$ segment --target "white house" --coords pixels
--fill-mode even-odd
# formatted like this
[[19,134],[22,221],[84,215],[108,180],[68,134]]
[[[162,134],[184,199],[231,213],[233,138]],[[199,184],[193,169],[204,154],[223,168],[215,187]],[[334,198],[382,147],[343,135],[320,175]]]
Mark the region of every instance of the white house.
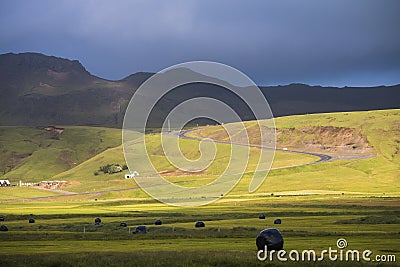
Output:
[[126,173],[125,175],[125,179],[130,179],[134,177],[139,175],[140,174],[136,171],[134,171],[132,172]]
[[8,181],[10,180],[0,180],[0,186],[11,186],[10,182]]

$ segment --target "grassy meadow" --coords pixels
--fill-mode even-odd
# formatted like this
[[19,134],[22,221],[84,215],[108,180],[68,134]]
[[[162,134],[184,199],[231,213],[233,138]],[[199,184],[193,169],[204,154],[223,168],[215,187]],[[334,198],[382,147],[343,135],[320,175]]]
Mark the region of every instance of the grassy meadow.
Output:
[[117,129],[98,127],[70,126],[61,128],[64,130],[60,136],[44,130],[45,126],[39,127],[26,127],[0,126],[0,148],[2,152],[0,155],[0,161],[1,177],[13,181],[35,182],[49,179],[58,174],[74,167],[91,158],[100,152],[113,147],[118,146],[121,142],[121,131]]
[[[222,200],[208,206],[193,208],[180,208],[166,206],[151,200],[146,202],[142,199],[120,200],[103,200],[67,198],[55,201],[40,201],[7,203],[5,213],[8,232],[0,232],[2,246],[0,262],[4,266],[9,266],[15,263],[19,266],[87,266],[96,263],[102,266],[166,266],[262,266],[266,264],[274,266],[271,262],[259,262],[256,257],[255,237],[260,230],[269,227],[278,227],[285,238],[285,251],[293,250],[314,249],[318,251],[334,247],[338,238],[346,238],[350,248],[360,250],[371,249],[375,255],[399,255],[398,204],[397,198],[386,198],[343,196],[317,196],[292,196],[270,197],[236,200]],[[147,235],[131,234],[137,225],[147,225],[148,231]],[[195,229],[194,222],[198,220],[203,220],[207,226],[202,229]],[[101,226],[94,226],[93,221],[97,216],[103,220]],[[343,262],[332,263],[325,261],[326,266],[342,266]],[[161,219],[164,225],[158,226],[154,225],[154,219]],[[273,225],[274,218],[282,219],[282,225]],[[266,220],[258,219],[260,213],[266,213]],[[37,221],[33,224],[29,224],[28,219],[33,216]],[[128,227],[119,227],[121,221],[127,222]],[[348,266],[358,266],[354,262]],[[303,266],[310,266],[306,261]]]
[[[320,114],[276,118],[277,129],[300,129],[289,133],[300,134],[301,129],[319,126],[330,126],[356,129],[365,137],[374,153],[366,158],[338,158],[329,162],[293,167],[318,160],[313,156],[283,151],[276,151],[273,167],[265,181],[255,193],[249,193],[248,188],[258,151],[252,147],[246,174],[230,193],[209,205],[198,207],[171,207],[152,199],[136,185],[134,180],[125,180],[122,173],[93,175],[100,166],[110,163],[124,164],[119,130],[96,127],[65,127],[60,139],[51,139],[41,128],[27,127],[1,127],[0,144],[4,152],[1,159],[2,167],[7,166],[15,155],[33,153],[15,164],[15,168],[6,172],[0,177],[28,181],[35,177],[70,181],[70,186],[59,188],[75,194],[65,195],[57,192],[21,187],[0,188],[0,214],[6,218],[0,225],[7,225],[9,232],[0,232],[0,266],[267,266],[397,266],[400,255],[400,187],[400,160],[399,156],[400,110]],[[335,249],[338,238],[346,238],[349,249],[370,250],[376,255],[395,255],[397,262],[331,262],[326,259],[322,262],[262,262],[257,259],[255,238],[260,231],[269,227],[277,227],[284,236],[284,250],[314,249],[319,252],[330,247]],[[225,166],[230,144],[217,144],[218,151],[215,162],[205,171],[195,175],[177,172],[161,153],[158,134],[147,135],[150,155],[158,170],[167,173],[167,179],[185,186],[195,186],[211,182]],[[180,140],[181,149],[186,156],[195,160],[199,155],[199,141]],[[291,148],[301,136],[279,136],[278,145]],[[219,135],[217,125],[200,129],[202,137]],[[137,225],[147,225],[148,234],[131,234]],[[64,150],[70,150],[69,159],[77,165],[65,165]],[[206,228],[195,228],[194,223],[200,220],[205,222]],[[100,226],[93,225],[96,217],[103,219]],[[153,225],[156,219],[162,219],[162,226]],[[275,218],[281,218],[282,224],[274,225]],[[36,218],[34,224],[27,223],[30,217]],[[266,219],[257,218],[260,213],[266,214]],[[129,227],[120,227],[122,221],[126,222]],[[333,136],[324,141],[335,142]],[[316,136],[309,139],[318,141]]]

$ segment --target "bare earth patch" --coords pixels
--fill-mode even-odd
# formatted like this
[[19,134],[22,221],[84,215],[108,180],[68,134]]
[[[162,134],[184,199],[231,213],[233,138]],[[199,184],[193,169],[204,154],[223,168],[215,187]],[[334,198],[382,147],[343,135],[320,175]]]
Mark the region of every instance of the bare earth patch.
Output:
[[342,156],[351,155],[373,155],[373,149],[369,144],[366,138],[361,134],[361,129],[329,126],[313,126],[300,129],[295,128],[283,129],[277,129],[277,147],[282,148],[286,147],[293,149],[315,152],[319,152],[324,153]]

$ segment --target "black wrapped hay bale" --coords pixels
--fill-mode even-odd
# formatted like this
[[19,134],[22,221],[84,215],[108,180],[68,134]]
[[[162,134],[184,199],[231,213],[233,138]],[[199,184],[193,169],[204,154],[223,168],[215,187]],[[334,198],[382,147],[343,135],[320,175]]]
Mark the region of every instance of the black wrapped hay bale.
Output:
[[205,227],[205,223],[202,221],[198,221],[195,223],[195,227],[198,228]]
[[125,222],[121,222],[120,225],[122,227],[127,227],[127,223]]
[[0,216],[0,221],[5,221],[5,217],[1,215]]
[[0,231],[4,231],[2,232],[8,231],[8,227],[5,225],[1,225],[0,227]]
[[158,220],[155,221],[155,225],[162,225],[162,221],[158,219]]
[[137,234],[145,234],[147,233],[147,229],[146,226],[137,226],[134,232],[132,233]]
[[283,237],[279,230],[275,228],[269,228],[264,230],[259,233],[256,239],[256,243],[258,250],[264,250],[266,245],[268,250],[269,251],[274,250],[278,251],[283,249],[283,246],[284,242]]
[[96,225],[100,225],[101,221],[101,219],[99,218],[95,218],[94,223]]
[[266,218],[265,214],[260,214],[259,217],[259,219],[265,219]]
[[274,222],[274,224],[281,224],[281,219],[275,219]]
[[29,221],[29,223],[35,223],[35,219],[34,218],[30,218]]

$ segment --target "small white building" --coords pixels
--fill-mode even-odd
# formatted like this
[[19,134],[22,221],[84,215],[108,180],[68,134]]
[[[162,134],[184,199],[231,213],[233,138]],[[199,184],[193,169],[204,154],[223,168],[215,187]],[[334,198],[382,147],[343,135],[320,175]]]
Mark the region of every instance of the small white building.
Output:
[[10,182],[8,181],[10,180],[0,180],[0,186],[2,187],[11,186]]
[[132,172],[126,173],[125,175],[125,179],[130,179],[135,177],[139,175],[140,174],[136,171],[134,171]]

